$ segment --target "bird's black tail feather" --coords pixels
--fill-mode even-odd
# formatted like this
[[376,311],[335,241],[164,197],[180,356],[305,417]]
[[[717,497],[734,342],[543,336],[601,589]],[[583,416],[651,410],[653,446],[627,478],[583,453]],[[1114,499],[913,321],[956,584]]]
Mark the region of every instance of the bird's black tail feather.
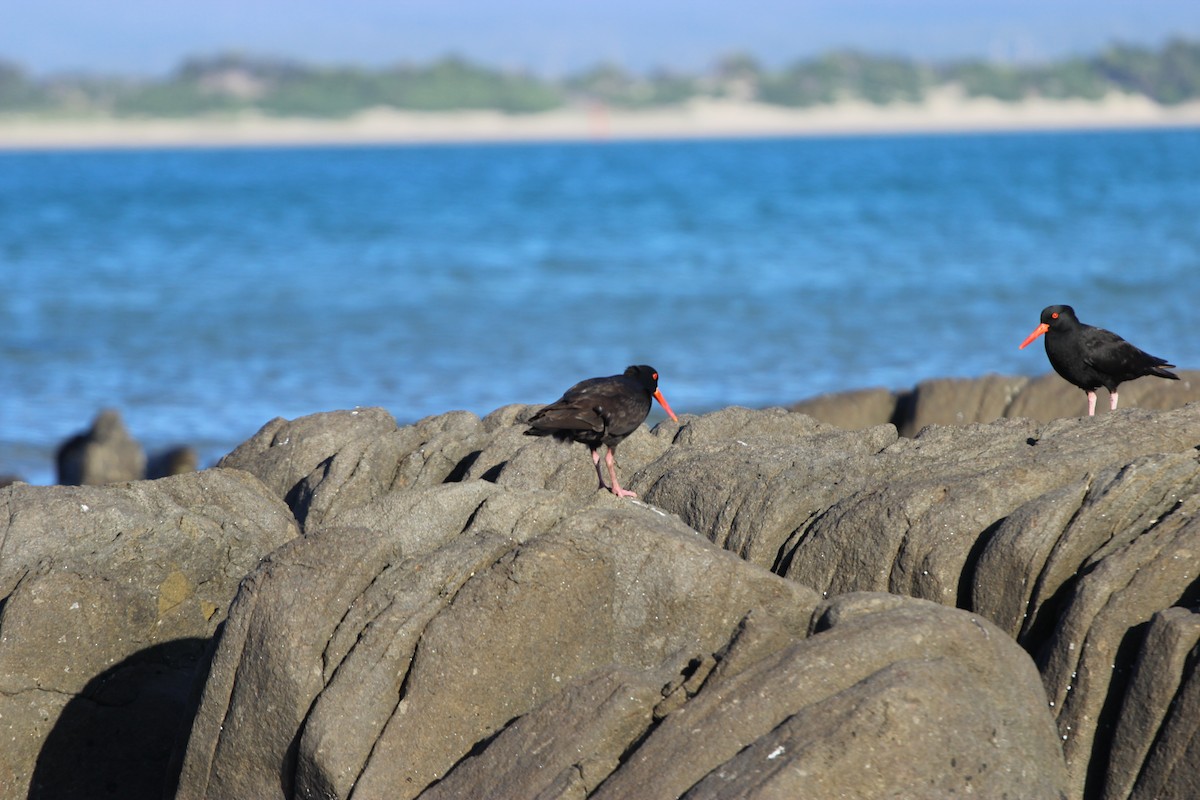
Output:
[[1151,371],[1151,375],[1174,380],[1180,380],[1179,376],[1167,370],[1166,367],[1176,368],[1175,365],[1163,363],[1163,365],[1154,367]]

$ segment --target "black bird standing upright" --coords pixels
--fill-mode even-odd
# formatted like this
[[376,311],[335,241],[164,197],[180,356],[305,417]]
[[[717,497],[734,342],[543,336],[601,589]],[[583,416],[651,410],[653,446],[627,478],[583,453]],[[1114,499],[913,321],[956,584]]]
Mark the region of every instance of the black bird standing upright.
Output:
[[1059,375],[1087,393],[1090,417],[1094,415],[1096,400],[1095,390],[1103,385],[1110,392],[1110,409],[1116,410],[1118,401],[1118,384],[1148,375],[1177,380],[1178,376],[1164,368],[1175,368],[1165,360],[1148,354],[1114,333],[1080,322],[1071,306],[1054,304],[1041,312],[1041,324],[1020,344],[1020,350],[1045,333],[1045,349],[1051,365]]
[[557,401],[542,408],[529,421],[530,428],[526,435],[550,435],[560,440],[581,442],[589,446],[601,488],[606,488],[599,462],[599,446],[606,445],[606,462],[611,482],[611,492],[619,497],[636,497],[635,493],[621,488],[616,477],[614,452],[617,445],[641,425],[649,413],[652,398],[658,401],[672,420],[678,420],[658,388],[658,373],[652,366],[628,366],[622,375],[588,379],[574,385]]

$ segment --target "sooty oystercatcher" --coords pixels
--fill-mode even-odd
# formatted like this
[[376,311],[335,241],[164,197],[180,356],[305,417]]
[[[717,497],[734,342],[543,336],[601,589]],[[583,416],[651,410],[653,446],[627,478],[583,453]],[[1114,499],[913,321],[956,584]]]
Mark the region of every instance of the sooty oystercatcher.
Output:
[[1096,389],[1102,385],[1110,392],[1110,408],[1116,410],[1118,401],[1118,384],[1148,375],[1177,380],[1178,376],[1164,368],[1175,368],[1165,360],[1148,354],[1114,333],[1080,322],[1070,305],[1053,305],[1042,310],[1039,326],[1019,345],[1021,350],[1044,333],[1046,353],[1052,366],[1059,375],[1087,393],[1090,417],[1095,413]]
[[677,417],[658,388],[658,373],[652,366],[628,366],[623,374],[584,380],[569,388],[560,399],[538,411],[529,421],[528,435],[550,435],[560,440],[581,442],[589,446],[601,488],[606,488],[599,462],[599,446],[606,445],[606,462],[611,482],[611,492],[619,497],[636,497],[635,493],[621,488],[616,477],[614,453],[616,446],[641,425],[649,413],[652,397],[658,401],[672,420],[677,421]]

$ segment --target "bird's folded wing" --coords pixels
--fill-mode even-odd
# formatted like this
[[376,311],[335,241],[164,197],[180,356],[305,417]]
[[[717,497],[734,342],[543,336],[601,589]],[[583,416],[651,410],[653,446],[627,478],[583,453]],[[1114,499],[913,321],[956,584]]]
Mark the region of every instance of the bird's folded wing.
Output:
[[1116,334],[1103,329],[1093,328],[1085,333],[1083,340],[1082,360],[1087,365],[1103,372],[1111,372],[1125,367],[1131,359],[1136,358],[1139,353],[1138,349]]
[[605,420],[597,413],[577,410],[571,413],[549,414],[535,416],[529,423],[534,427],[550,430],[574,430],[599,432],[604,430]]

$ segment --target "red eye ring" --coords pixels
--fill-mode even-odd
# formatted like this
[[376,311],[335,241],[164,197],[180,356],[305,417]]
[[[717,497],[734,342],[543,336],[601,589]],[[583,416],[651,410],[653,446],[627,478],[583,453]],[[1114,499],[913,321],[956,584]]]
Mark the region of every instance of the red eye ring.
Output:
[[1053,319],[1057,319],[1059,316],[1060,315],[1056,312],[1054,312],[1050,315]]

